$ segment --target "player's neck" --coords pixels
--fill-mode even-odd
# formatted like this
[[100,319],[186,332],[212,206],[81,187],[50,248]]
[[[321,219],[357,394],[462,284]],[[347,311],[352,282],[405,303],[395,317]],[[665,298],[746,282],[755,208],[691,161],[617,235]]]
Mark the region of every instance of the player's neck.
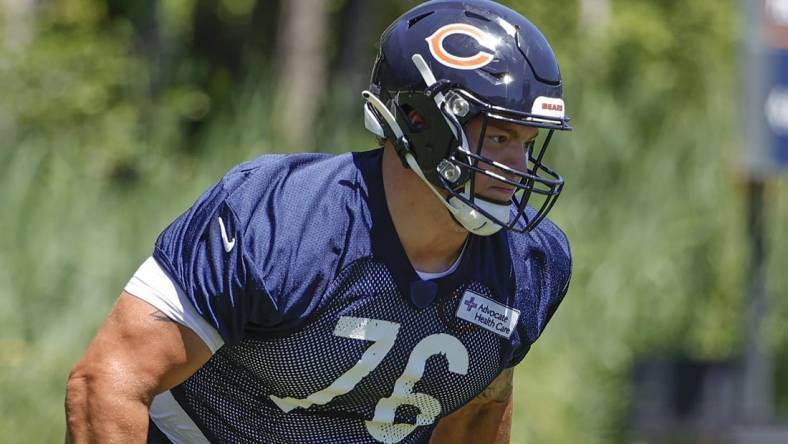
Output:
[[445,207],[418,177],[408,169],[404,168],[393,147],[389,146],[384,149],[383,162],[383,180],[386,198],[391,217],[400,240],[411,263],[417,271],[438,272],[448,269],[458,257],[468,233],[452,219]]

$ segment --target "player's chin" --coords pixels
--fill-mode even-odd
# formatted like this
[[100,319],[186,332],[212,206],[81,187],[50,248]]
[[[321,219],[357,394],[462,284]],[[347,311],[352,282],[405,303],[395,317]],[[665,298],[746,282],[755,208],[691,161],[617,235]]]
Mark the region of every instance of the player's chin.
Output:
[[503,205],[507,205],[512,202],[512,198],[514,194],[513,190],[498,188],[493,187],[482,192],[476,193],[477,196],[485,200],[496,204]]

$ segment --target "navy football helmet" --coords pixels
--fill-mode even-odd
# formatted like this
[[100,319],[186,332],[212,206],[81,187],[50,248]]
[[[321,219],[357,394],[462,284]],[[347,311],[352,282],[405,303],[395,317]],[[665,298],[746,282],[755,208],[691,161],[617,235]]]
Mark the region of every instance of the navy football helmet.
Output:
[[[555,55],[542,33],[522,15],[495,2],[483,0],[433,0],[417,6],[392,23],[382,36],[379,53],[372,72],[370,90],[364,91],[366,128],[393,143],[403,163],[417,174],[446,206],[457,222],[474,234],[490,235],[504,228],[519,232],[531,231],[541,221],[552,207],[564,186],[562,177],[543,164],[543,157],[555,130],[569,130],[562,94],[562,81]],[[482,156],[482,146],[487,126],[491,119],[547,129],[540,144],[533,142],[524,147],[526,170],[521,171]],[[478,196],[474,187],[477,174],[486,175],[516,190],[510,202],[496,202]],[[477,146],[471,147],[463,126],[479,115],[483,119]],[[425,125],[413,125],[408,117],[412,110],[424,117]],[[438,189],[447,190],[448,196],[441,194]]]

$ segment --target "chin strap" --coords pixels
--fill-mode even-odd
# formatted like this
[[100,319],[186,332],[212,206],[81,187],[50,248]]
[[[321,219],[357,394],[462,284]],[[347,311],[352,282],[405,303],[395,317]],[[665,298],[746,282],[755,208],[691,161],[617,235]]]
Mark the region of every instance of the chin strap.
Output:
[[[452,213],[457,221],[472,233],[483,236],[487,236],[497,233],[502,227],[500,224],[496,223],[464,201],[454,196],[449,196],[445,202],[456,210]],[[474,201],[477,206],[499,220],[508,222],[510,213],[509,205],[504,205],[495,203],[476,196]],[[466,185],[466,189],[460,195],[467,200],[472,199],[469,190],[469,185]]]
[[[502,227],[462,200],[452,196],[445,198],[425,176],[412,153],[404,150],[404,159],[407,164],[446,207],[455,220],[471,233],[483,236],[489,236],[499,231]],[[365,90],[361,94],[367,102],[365,106],[365,115],[373,116],[367,106],[371,106],[383,119],[397,139],[394,143],[401,143],[404,138],[404,134],[392,114],[381,100],[369,91]],[[502,221],[509,221],[509,206],[498,204],[476,197],[475,201],[480,208]],[[466,184],[465,189],[461,195],[467,200],[471,200],[470,185]],[[376,126],[382,130],[380,123]]]

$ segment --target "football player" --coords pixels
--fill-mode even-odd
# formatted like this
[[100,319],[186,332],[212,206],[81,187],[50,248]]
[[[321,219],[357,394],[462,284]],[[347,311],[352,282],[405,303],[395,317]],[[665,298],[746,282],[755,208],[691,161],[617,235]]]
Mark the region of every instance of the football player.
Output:
[[70,438],[79,442],[152,442],[333,443],[508,442],[511,416],[512,367],[521,361],[542,332],[567,291],[571,266],[568,242],[561,230],[545,217],[561,191],[564,180],[542,162],[554,132],[569,129],[562,98],[562,82],[555,56],[540,30],[517,12],[487,0],[446,0],[423,3],[399,18],[384,32],[368,90],[363,92],[365,126],[380,138],[381,149],[333,156],[321,154],[267,155],[234,168],[159,235],[151,257],[137,270],[68,381],[66,406]]

